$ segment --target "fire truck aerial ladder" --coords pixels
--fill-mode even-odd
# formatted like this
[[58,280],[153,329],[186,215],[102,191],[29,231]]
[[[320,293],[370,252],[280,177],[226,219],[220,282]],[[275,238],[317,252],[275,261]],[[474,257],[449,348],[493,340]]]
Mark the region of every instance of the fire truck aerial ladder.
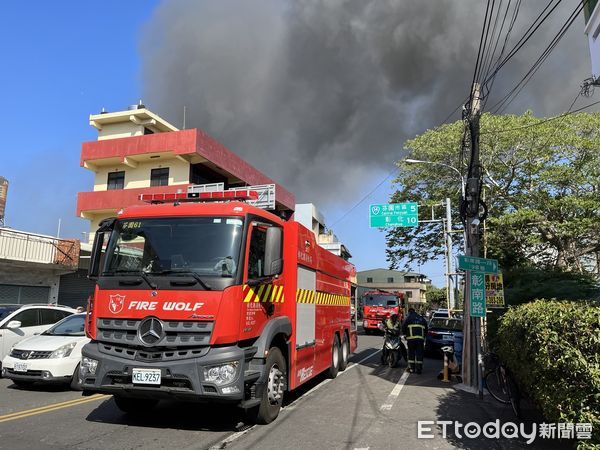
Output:
[[131,413],[146,411],[164,398],[209,402],[222,402],[240,405],[256,423],[269,423],[277,417],[285,394],[326,370],[332,378],[347,367],[349,354],[356,349],[357,337],[351,319],[351,281],[356,274],[354,265],[318,246],[314,233],[292,219],[287,220],[267,210],[275,208],[275,185],[266,185],[226,190],[216,184],[190,186],[187,192],[171,194],[147,194],[140,197],[150,204],[127,207],[115,217],[102,222],[95,236],[89,274],[96,282],[95,292],[89,302],[86,332],[92,341],[84,347],[80,371],[85,396],[94,393],[113,394],[118,408]]

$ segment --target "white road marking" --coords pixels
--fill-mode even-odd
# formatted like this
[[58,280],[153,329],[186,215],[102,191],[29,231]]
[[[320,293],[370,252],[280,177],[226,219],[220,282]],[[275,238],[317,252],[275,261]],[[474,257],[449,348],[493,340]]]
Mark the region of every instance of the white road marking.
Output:
[[[319,389],[335,379],[329,378],[314,387],[297,399],[281,410],[284,411],[288,411],[293,410],[296,404],[300,401],[306,398],[315,391]],[[379,348],[378,350],[370,354],[366,357],[355,363],[349,364],[344,372],[341,372],[337,375],[340,376],[346,373],[353,368],[359,365],[381,351]]]
[[404,372],[403,374],[391,392],[388,396],[385,403],[381,406],[380,411],[390,411],[398,397],[405,383],[409,376],[409,372]]
[[[258,425],[254,425],[246,429],[232,434],[215,445],[211,446],[209,450],[214,450],[223,449],[234,441],[246,434],[256,427]],[[334,379],[327,379],[313,388],[281,410],[283,412],[293,410],[295,405],[301,400],[305,398],[310,394],[332,381]],[[338,376],[340,376],[346,373],[353,368],[359,365],[381,351],[379,348],[378,350],[370,354],[356,363],[351,363],[344,372],[340,372]]]

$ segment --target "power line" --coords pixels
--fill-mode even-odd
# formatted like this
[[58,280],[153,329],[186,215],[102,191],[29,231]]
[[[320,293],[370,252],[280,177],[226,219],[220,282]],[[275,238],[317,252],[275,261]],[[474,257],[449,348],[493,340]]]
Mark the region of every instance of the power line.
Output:
[[[568,111],[560,115],[548,118],[536,123],[513,128],[497,130],[483,131],[479,134],[490,134],[501,133],[534,127],[539,126],[545,123],[559,119],[582,111],[589,108],[594,106],[600,104],[600,100],[595,102],[587,105],[572,111]],[[573,106],[579,95],[579,93],[572,104]]]
[[558,0],[556,4],[547,12],[546,12],[555,0],[551,0],[536,18],[516,44],[513,47],[502,61],[498,63],[494,71],[482,84],[487,84],[492,78],[496,76],[499,70],[515,56],[518,52],[531,38],[540,27],[554,11],[563,0]]
[[384,179],[360,200],[353,206],[343,215],[341,217],[331,224],[330,228],[331,228],[341,221],[346,217],[356,208],[361,204],[369,197],[385,182],[397,171],[394,168]]
[[492,106],[491,111],[501,113],[507,108],[529,82],[564,36],[577,17],[583,9],[583,4],[585,0],[582,0],[568,18],[536,61],[528,71],[514,87],[501,99]]

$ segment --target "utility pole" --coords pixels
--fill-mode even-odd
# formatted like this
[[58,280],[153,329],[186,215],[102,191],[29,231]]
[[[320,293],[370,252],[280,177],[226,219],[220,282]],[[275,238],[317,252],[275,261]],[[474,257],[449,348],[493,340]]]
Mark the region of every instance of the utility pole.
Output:
[[[479,215],[481,176],[479,153],[479,140],[481,105],[480,84],[474,83],[470,103],[466,117],[469,132],[470,150],[469,167],[466,191],[466,236],[467,240],[466,255],[479,257],[480,253]],[[464,318],[463,373],[463,383],[482,395],[481,356],[481,320],[477,317],[470,317],[470,272],[467,270],[465,284]]]
[[446,247],[446,283],[447,289],[448,309],[451,310],[455,309],[456,305],[455,300],[455,288],[452,277],[455,271],[454,268],[452,252],[452,240],[451,236],[452,230],[452,223],[450,199],[446,197],[446,237],[445,241]]

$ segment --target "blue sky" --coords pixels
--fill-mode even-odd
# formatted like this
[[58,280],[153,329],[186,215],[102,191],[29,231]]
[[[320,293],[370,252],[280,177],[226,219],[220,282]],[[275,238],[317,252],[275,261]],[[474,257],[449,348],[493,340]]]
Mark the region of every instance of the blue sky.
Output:
[[[81,142],[96,139],[96,131],[88,125],[88,114],[99,112],[103,106],[109,110],[118,110],[138,100],[142,91],[138,48],[142,28],[152,14],[156,1],[131,0],[127,1],[106,0],[93,6],[85,2],[5,2],[0,15],[0,45],[3,69],[0,73],[1,104],[0,109],[0,174],[10,181],[6,214],[6,225],[18,229],[56,236],[58,223],[61,218],[61,237],[81,238],[81,233],[88,230],[88,222],[75,216],[76,192],[92,190],[92,173],[79,166]],[[387,202],[391,188],[387,181],[333,229],[354,255],[353,261],[359,270],[386,266],[384,233],[368,228],[368,204]],[[443,285],[443,263],[439,261],[421,267],[421,271],[431,277],[436,285]],[[355,204],[351,202],[338,204],[323,211],[329,223],[333,223]],[[371,179],[362,180],[364,194],[374,188],[387,174],[374,172]]]

